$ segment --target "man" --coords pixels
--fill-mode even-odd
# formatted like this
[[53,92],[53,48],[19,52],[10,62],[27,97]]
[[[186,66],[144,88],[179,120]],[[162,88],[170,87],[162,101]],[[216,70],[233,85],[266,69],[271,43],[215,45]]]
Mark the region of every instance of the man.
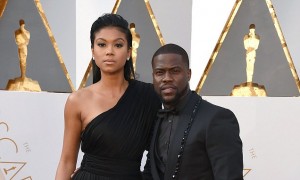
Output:
[[185,180],[239,180],[243,179],[243,167],[242,144],[239,134],[239,126],[235,115],[229,110],[212,104],[204,100],[196,93],[189,88],[189,82],[191,75],[188,56],[185,50],[179,46],[174,44],[167,44],[158,49],[153,56],[152,60],[153,76],[153,82],[155,90],[162,100],[164,108],[158,113],[158,120],[154,128],[153,135],[144,172],[145,179],[164,180],[174,179]]

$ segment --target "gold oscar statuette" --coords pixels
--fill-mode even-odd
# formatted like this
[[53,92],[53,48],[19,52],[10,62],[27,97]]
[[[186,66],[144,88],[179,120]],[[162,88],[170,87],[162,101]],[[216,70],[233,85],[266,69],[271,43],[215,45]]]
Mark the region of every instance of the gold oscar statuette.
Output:
[[260,39],[259,35],[255,34],[255,25],[251,24],[249,28],[249,33],[244,36],[244,46],[246,50],[246,68],[247,82],[243,83],[239,85],[235,85],[230,95],[233,96],[267,96],[267,94],[264,86],[253,82],[254,67],[256,56],[256,51],[258,48]]
[[25,22],[22,18],[19,22],[20,26],[20,28],[15,31],[15,40],[18,47],[18,53],[20,64],[20,66],[21,76],[14,79],[10,79],[7,84],[6,90],[17,91],[34,91],[38,92],[42,90],[41,89],[38,82],[27,77],[26,76],[26,67],[27,51],[27,47],[29,43],[30,37],[30,32],[25,29]]
[[136,66],[137,54],[137,50],[139,46],[140,42],[140,36],[137,32],[136,34],[135,28],[135,24],[133,23],[131,23],[130,26],[130,30],[132,34],[132,56],[133,64],[134,72],[136,72]]

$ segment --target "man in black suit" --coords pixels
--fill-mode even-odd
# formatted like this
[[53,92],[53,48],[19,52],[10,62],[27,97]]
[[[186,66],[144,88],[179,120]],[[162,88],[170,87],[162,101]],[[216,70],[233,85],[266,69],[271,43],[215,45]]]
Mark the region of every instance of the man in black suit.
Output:
[[152,57],[153,78],[153,82],[155,90],[160,97],[163,103],[163,109],[158,112],[158,119],[153,131],[153,135],[144,172],[144,179],[165,180],[175,179],[184,180],[243,180],[243,165],[242,142],[239,136],[239,124],[233,112],[227,109],[212,104],[204,100],[195,92],[190,90],[189,86],[189,82],[191,75],[191,71],[189,67],[189,59],[185,50],[179,46],[174,44],[168,44],[159,48]]

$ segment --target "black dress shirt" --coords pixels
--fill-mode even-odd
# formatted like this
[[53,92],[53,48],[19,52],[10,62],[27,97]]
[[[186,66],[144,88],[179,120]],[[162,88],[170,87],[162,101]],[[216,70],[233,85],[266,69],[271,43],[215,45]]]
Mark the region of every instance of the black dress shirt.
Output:
[[175,131],[178,123],[180,121],[179,116],[180,111],[182,111],[187,101],[189,96],[192,92],[190,90],[177,105],[176,108],[171,110],[163,109],[158,112],[158,117],[161,118],[161,123],[159,128],[157,144],[156,154],[157,163],[158,171],[161,178],[162,180],[165,171],[168,154],[170,146],[174,138]]

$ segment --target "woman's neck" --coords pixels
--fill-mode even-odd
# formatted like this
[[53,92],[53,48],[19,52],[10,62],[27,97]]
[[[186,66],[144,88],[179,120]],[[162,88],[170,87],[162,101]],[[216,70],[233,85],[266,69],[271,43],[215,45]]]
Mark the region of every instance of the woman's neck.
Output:
[[106,91],[106,90],[111,92],[113,94],[122,92],[120,93],[123,93],[125,91],[128,86],[128,81],[123,77],[125,76],[115,75],[103,75],[102,77],[101,75],[101,79],[98,83],[99,87],[102,91]]

